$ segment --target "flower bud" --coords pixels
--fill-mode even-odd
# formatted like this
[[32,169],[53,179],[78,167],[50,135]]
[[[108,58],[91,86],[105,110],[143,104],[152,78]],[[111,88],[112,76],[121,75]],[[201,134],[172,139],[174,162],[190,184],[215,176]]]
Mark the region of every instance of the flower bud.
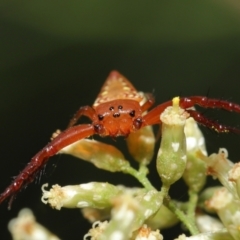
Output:
[[91,182],[91,183],[77,185],[71,186],[66,186],[62,187],[58,185],[53,185],[49,191],[45,190],[45,187],[49,184],[44,184],[42,187],[43,194],[42,198],[42,202],[45,204],[49,203],[52,208],[59,210],[63,207],[70,208],[82,208],[87,207],[100,208],[106,208],[111,206],[111,199],[116,197],[120,192],[118,188],[113,185],[106,183]]
[[232,167],[233,168],[229,170],[228,175],[229,181],[233,182],[235,183],[235,187],[239,198],[240,198],[240,163],[237,163]]
[[197,193],[202,189],[206,182],[206,164],[197,156],[197,152],[201,150],[202,154],[207,155],[204,137],[198,126],[196,122],[193,118],[187,118],[184,130],[186,136],[187,152],[187,163],[185,171],[184,170],[183,178],[186,183],[191,191]]
[[209,213],[215,213],[215,210],[214,210],[210,208],[205,204],[207,200],[208,201],[213,196],[215,192],[222,188],[222,186],[216,186],[214,187],[209,187],[203,190],[200,195],[199,198],[198,203],[198,207],[199,207],[205,211]]
[[175,225],[179,222],[179,220],[176,215],[171,211],[164,205],[161,205],[160,209],[158,210],[156,214],[149,218],[146,222],[147,225],[153,229],[164,229],[169,228]]
[[136,198],[139,203],[141,207],[141,209],[136,216],[135,221],[135,229],[137,229],[141,226],[142,226],[144,222],[154,215],[159,210],[162,205],[163,199],[163,197],[161,193],[155,190],[151,190],[146,193],[140,194],[136,197]]
[[[110,217],[111,211],[112,206],[108,208],[100,209],[92,208],[88,207],[81,209],[83,216],[87,219],[92,223],[100,220],[100,221],[111,218]],[[132,187],[132,188],[121,185],[117,185],[116,188],[122,193],[120,194],[131,196],[133,197],[142,196],[142,195],[147,193],[147,190],[144,188],[137,188]]]
[[132,133],[128,136],[126,140],[130,154],[134,157],[134,159],[140,163],[145,165],[149,164],[152,159],[154,151],[155,143],[155,139],[153,131],[152,126],[147,126],[137,131]]
[[209,215],[203,214],[196,214],[196,224],[200,232],[209,232],[218,231],[224,228],[223,224],[220,221],[220,220]]
[[229,160],[227,159],[228,157],[228,153],[226,149],[224,148],[220,148],[218,154],[212,154],[208,157],[205,156],[200,153],[198,153],[199,158],[204,161],[207,165],[207,173],[212,176],[218,178],[222,185],[224,186],[233,194],[234,198],[238,198],[237,190],[234,182],[229,181],[229,177],[228,173],[231,168],[233,167],[233,163]]
[[83,139],[81,140],[76,142],[62,149],[60,152],[61,153],[69,154],[81,159],[88,161],[92,163],[97,167],[111,172],[124,171],[126,167],[129,167],[130,165],[128,161],[126,161],[122,153],[116,148],[114,146],[97,141],[88,139]]
[[113,200],[112,218],[102,236],[100,240],[110,239],[114,240],[117,239],[122,240],[129,239],[133,232],[137,230],[142,227],[145,221],[150,217],[156,213],[162,204],[163,197],[159,192],[155,190],[151,190],[146,193],[140,194],[136,197],[129,195],[121,195],[114,199]]
[[111,208],[98,209],[90,207],[86,207],[81,209],[82,214],[86,220],[87,219],[90,223],[98,222],[96,221],[101,221],[107,219],[109,219],[111,210]]
[[240,233],[239,229],[240,223],[240,207],[239,200],[235,200],[233,195],[225,188],[223,186],[223,188],[215,192],[215,193],[211,199],[205,204],[207,204],[209,208],[213,208],[217,213],[223,224],[228,230],[232,237],[236,240],[240,239]]
[[99,240],[113,240],[117,239],[120,240],[124,240],[129,239],[134,229],[134,221],[137,216],[139,211],[140,211],[141,207],[137,200],[130,196],[126,195],[122,195],[117,198],[114,199],[112,203],[113,204],[112,215],[111,219],[106,228],[103,232],[99,238]]
[[163,240],[163,236],[161,235],[159,230],[153,231],[145,224],[141,227],[141,228],[137,230],[133,237],[130,239],[137,240]]
[[162,122],[162,136],[160,148],[158,153],[157,162],[157,170],[159,174],[164,185],[169,186],[175,182],[180,178],[181,178],[185,169],[186,165],[187,158],[186,153],[186,140],[184,132],[184,128],[187,117],[188,118],[189,114],[179,107],[179,98],[173,98],[173,107],[167,107],[163,113],[161,114],[160,118]]
[[187,152],[195,152],[199,150],[205,155],[207,155],[205,140],[203,134],[195,120],[191,117],[187,119],[186,122],[184,130],[186,136]]
[[12,234],[13,240],[21,240],[25,239],[30,240],[60,240],[59,238],[50,232],[44,227],[38,223],[37,223],[33,214],[31,210],[26,208],[24,209],[23,209],[19,212],[18,217],[11,220],[8,225],[9,230]]

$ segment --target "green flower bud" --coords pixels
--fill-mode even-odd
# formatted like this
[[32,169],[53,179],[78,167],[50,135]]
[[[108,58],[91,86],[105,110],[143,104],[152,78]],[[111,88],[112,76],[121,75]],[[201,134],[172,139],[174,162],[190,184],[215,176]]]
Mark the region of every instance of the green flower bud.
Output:
[[206,214],[196,214],[195,220],[198,228],[201,233],[206,232],[213,232],[218,231],[224,228],[224,227],[220,220],[216,218]]
[[81,209],[82,214],[86,220],[87,219],[90,223],[93,223],[99,221],[100,221],[111,218],[110,217],[111,209],[111,207],[102,209],[99,209],[88,207]]
[[236,163],[232,168],[232,169],[229,170],[228,175],[229,181],[233,182],[235,183],[234,187],[235,186],[239,199],[240,197],[240,163]]
[[134,221],[139,212],[141,208],[141,206],[136,199],[128,195],[121,195],[112,201],[113,205],[111,221],[108,224],[106,228],[103,232],[99,238],[99,240],[113,240],[117,239],[120,240],[124,240],[129,239],[134,229]]
[[148,126],[130,134],[126,140],[130,154],[134,157],[134,159],[140,163],[145,165],[149,164],[152,159],[154,151],[155,143],[155,138],[152,127]]
[[205,211],[209,213],[215,213],[215,210],[214,210],[210,208],[205,204],[207,200],[208,201],[213,196],[215,192],[222,188],[222,186],[216,186],[214,187],[209,187],[203,190],[200,195],[199,198],[198,203],[198,207],[199,207]]
[[167,107],[163,113],[162,113],[160,118],[162,122],[162,136],[160,148],[158,153],[157,162],[157,170],[159,174],[164,185],[168,186],[168,187],[182,177],[183,173],[185,169],[187,160],[186,151],[186,140],[184,132],[184,128],[186,120],[189,114],[179,107],[179,98],[173,98],[173,107]]
[[[110,218],[112,206],[108,208],[100,209],[92,208],[88,207],[81,209],[83,216],[87,219],[92,223],[93,223],[97,221],[101,221]],[[121,185],[117,185],[116,187],[121,193],[121,195],[128,195],[134,197],[141,196],[144,194],[146,194],[147,190],[144,188],[131,188]]]
[[239,200],[234,199],[234,197],[227,189],[223,187],[223,188],[215,192],[215,193],[212,198],[208,201],[207,202],[208,207],[211,208],[215,209],[224,226],[228,229],[229,232],[235,240],[239,240],[240,238],[240,233],[239,229],[240,223],[240,204]]
[[205,140],[203,134],[198,126],[198,125],[195,120],[191,117],[186,120],[184,131],[186,136],[187,150],[187,152],[195,152],[200,150],[204,155],[207,155]]
[[169,228],[175,225],[179,222],[179,220],[175,214],[171,211],[164,205],[161,205],[160,209],[158,210],[156,214],[149,218],[146,222],[147,225],[153,229],[164,229]]
[[90,207],[103,209],[101,208],[107,208],[111,206],[111,200],[117,196],[121,192],[118,188],[113,185],[106,183],[91,182],[91,183],[77,185],[71,186],[66,186],[62,187],[58,185],[53,185],[49,192],[44,188],[48,186],[48,184],[44,184],[42,187],[43,194],[42,198],[42,202],[45,204],[49,203],[52,208],[59,210],[63,207],[70,208],[79,208]]
[[196,154],[187,153],[187,163],[186,168],[183,175],[183,178],[185,182],[189,188],[189,190],[194,191],[192,192],[198,193],[204,186],[205,185],[207,176],[206,175],[206,164],[199,159]]
[[103,234],[99,240],[112,239],[112,240],[117,239],[122,240],[129,239],[133,232],[142,227],[145,221],[154,214],[156,213],[162,204],[163,197],[159,192],[155,190],[151,190],[146,193],[140,194],[136,197],[126,194],[121,195],[114,199],[113,200],[112,218]]
[[118,149],[111,145],[106,144],[98,141],[87,139],[83,139],[70,145],[62,149],[60,152],[61,153],[69,154],[81,159],[88,161],[92,163],[97,167],[111,172],[124,171],[125,169],[126,168],[130,166],[129,162],[125,160],[124,156],[123,155]]
[[197,156],[197,152],[201,151],[203,155],[207,155],[204,138],[197,124],[193,118],[187,118],[184,130],[186,136],[187,150],[187,163],[186,168],[183,175],[183,178],[190,190],[196,193],[200,191],[202,189],[206,182],[206,164]]
[[135,229],[137,229],[144,224],[146,220],[147,220],[154,215],[155,215],[162,205],[163,199],[163,197],[161,193],[155,190],[151,190],[146,193],[137,196],[136,199],[139,203],[141,207],[141,208],[136,215],[134,220],[135,222],[134,227],[135,225]]

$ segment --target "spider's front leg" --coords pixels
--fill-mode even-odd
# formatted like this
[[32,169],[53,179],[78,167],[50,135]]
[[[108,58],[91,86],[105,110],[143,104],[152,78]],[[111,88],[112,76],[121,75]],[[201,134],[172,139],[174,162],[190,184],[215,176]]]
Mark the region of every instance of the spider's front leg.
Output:
[[[181,108],[185,109],[195,121],[202,125],[214,130],[218,132],[226,133],[227,132],[232,132],[240,134],[240,130],[239,129],[223,125],[204,116],[198,112],[192,109],[189,109],[197,105],[198,105],[205,108],[215,108],[222,109],[233,112],[240,113],[240,105],[230,102],[219,99],[216,99],[208,98],[204,96],[191,96],[193,97],[188,97],[180,98],[180,102],[179,104]],[[150,125],[157,124],[161,123],[160,118],[161,113],[165,110],[165,108],[172,105],[172,101],[168,101],[166,102],[161,104],[157,106],[144,116],[143,121],[144,119],[144,125]]]
[[210,119],[201,114],[197,111],[193,110],[186,110],[194,120],[200,124],[209,128],[219,133],[226,133],[230,132],[240,134],[240,129],[224,125]]
[[184,109],[190,108],[196,106],[194,105],[198,105],[205,108],[214,108],[223,109],[232,112],[240,113],[240,105],[230,102],[224,100],[218,99],[209,98],[204,96],[192,96],[190,97],[186,97],[180,98],[180,104],[178,105]]
[[26,186],[33,181],[36,175],[42,168],[51,156],[52,156],[59,152],[63,148],[79,140],[90,136],[94,134],[94,129],[93,125],[89,124],[83,124],[85,125],[80,125],[72,127],[68,129],[61,133],[33,157],[26,167],[23,170],[14,180],[9,187],[6,188],[4,192],[0,196],[0,204],[9,197],[10,199],[8,207],[10,209],[15,196],[22,188]]
[[202,125],[214,130],[217,132],[222,133],[232,132],[240,134],[240,130],[239,129],[228,126],[223,125],[206,117],[195,110],[191,109],[194,105],[198,105],[205,108],[217,108],[222,109],[233,112],[240,113],[240,105],[230,102],[219,99],[213,99],[202,96],[194,96],[190,97],[185,97],[180,99],[180,106],[184,109],[189,113],[191,117],[193,117],[195,121]]
[[143,117],[143,126],[153,125],[155,124],[159,124],[161,123],[160,116],[167,107],[172,105],[172,101],[168,101],[168,102],[163,103],[157,106],[151,110],[145,115]]
[[69,128],[76,124],[76,123],[80,118],[81,116],[85,116],[92,120],[93,120],[93,119],[96,114],[95,110],[92,107],[88,106],[83,106],[85,107],[81,107],[74,115],[70,121],[67,127],[68,128]]
[[145,96],[143,101],[145,102],[141,105],[141,111],[144,112],[148,110],[148,109],[152,107],[155,102],[155,99],[153,95],[149,93],[145,93],[144,96]]

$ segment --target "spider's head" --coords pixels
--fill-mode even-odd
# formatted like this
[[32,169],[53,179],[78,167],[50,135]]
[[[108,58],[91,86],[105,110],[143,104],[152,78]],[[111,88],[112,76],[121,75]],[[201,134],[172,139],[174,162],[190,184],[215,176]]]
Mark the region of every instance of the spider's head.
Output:
[[119,100],[115,100],[107,102],[95,107],[96,113],[96,118],[93,122],[96,133],[103,136],[109,136],[113,137],[122,136],[127,136],[131,133],[141,128],[142,124],[142,112],[138,101],[126,99],[121,99]]

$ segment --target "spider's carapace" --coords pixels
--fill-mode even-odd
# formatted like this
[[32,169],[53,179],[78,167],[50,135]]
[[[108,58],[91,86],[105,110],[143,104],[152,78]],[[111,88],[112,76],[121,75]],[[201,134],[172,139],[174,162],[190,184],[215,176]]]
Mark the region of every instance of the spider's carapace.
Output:
[[[142,114],[153,105],[154,100],[151,94],[143,94],[138,92],[134,87],[126,78],[116,71],[112,71],[109,75],[100,92],[96,100],[92,106],[81,107],[70,121],[67,129],[58,135],[31,159],[29,163],[5,190],[0,196],[0,203],[9,197],[9,209],[14,198],[19,191],[33,181],[37,174],[42,168],[50,157],[56,154],[65,147],[79,140],[96,134],[102,136],[108,136],[113,137],[124,136],[126,137],[130,134],[148,125],[161,124],[160,115],[167,107],[172,105],[172,101],[168,101],[157,106],[147,113]],[[213,99],[202,96],[193,96],[181,98],[179,104],[185,111],[199,123],[218,132],[233,132],[240,133],[239,129],[234,128],[222,125],[205,117],[191,108],[195,105],[207,108],[219,108],[240,113],[240,105],[233,103],[217,99]],[[93,122],[90,124],[82,124],[76,125],[79,118],[84,115],[88,117]]]

